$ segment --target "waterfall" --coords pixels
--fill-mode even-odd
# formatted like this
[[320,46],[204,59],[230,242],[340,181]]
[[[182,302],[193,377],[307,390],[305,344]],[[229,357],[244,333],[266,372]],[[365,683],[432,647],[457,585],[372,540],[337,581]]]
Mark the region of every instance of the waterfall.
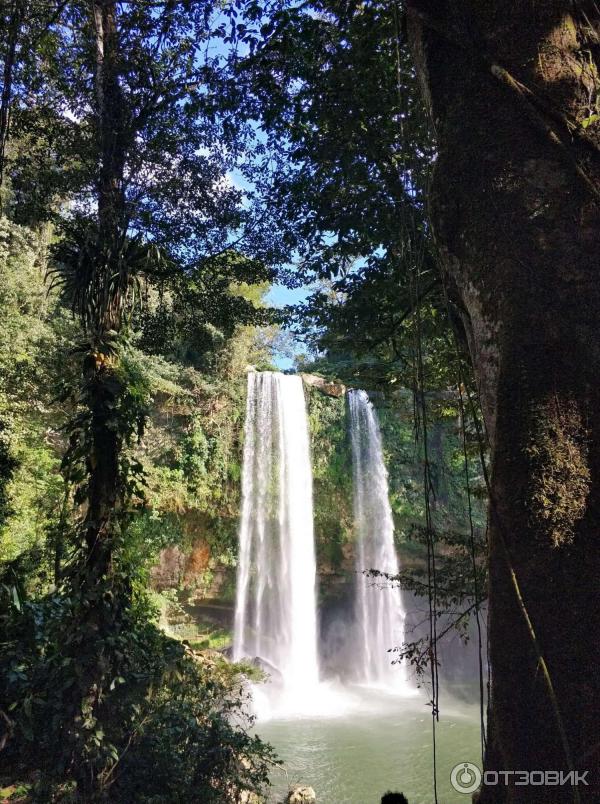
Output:
[[354,512],[357,535],[356,561],[357,579],[355,606],[357,630],[357,656],[356,663],[359,681],[367,684],[408,688],[404,665],[391,665],[393,655],[387,652],[390,648],[400,646],[404,640],[404,612],[400,589],[364,575],[364,570],[374,569],[391,574],[397,574],[399,567],[394,545],[394,527],[388,492],[388,477],[383,458],[380,429],[376,413],[366,393],[361,390],[350,392],[348,396],[353,466]]
[[301,377],[271,372],[249,372],[248,381],[242,484],[242,509],[239,536],[239,552],[233,652],[234,659],[259,657],[279,675],[286,694],[299,702],[319,684],[317,643],[316,572],[313,526],[312,478],[307,414]]

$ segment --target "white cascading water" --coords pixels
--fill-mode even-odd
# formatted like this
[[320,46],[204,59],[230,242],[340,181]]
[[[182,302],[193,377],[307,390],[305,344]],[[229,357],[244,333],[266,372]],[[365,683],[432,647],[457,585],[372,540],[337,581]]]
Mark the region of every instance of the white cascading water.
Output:
[[394,544],[394,528],[388,490],[388,475],[384,463],[378,418],[366,392],[358,390],[349,392],[348,397],[353,466],[354,512],[357,534],[356,568],[357,572],[356,602],[357,644],[356,666],[358,679],[365,684],[389,687],[402,691],[409,691],[406,672],[402,664],[392,664],[393,654],[388,652],[390,648],[401,646],[404,640],[404,625],[405,613],[399,588],[366,576],[363,571],[373,569],[392,575],[398,574],[399,566]]
[[313,526],[312,478],[307,414],[301,377],[272,372],[249,372],[248,383],[242,486],[243,499],[239,538],[239,549],[233,653],[234,659],[259,657],[279,673],[286,699],[302,704],[318,685],[319,673],[317,644],[316,569]]

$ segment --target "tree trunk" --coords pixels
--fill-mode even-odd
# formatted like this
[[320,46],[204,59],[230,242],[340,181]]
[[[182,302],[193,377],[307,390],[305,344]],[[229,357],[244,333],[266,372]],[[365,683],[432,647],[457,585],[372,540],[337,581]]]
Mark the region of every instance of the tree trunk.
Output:
[[95,317],[89,324],[93,351],[84,368],[84,381],[88,389],[88,399],[91,415],[92,450],[89,460],[89,504],[86,518],[87,564],[93,583],[109,572],[119,504],[119,456],[122,446],[122,438],[115,426],[115,416],[122,387],[115,370],[115,357],[107,352],[105,344],[108,332],[120,330],[119,305],[110,286],[111,278],[122,269],[117,260],[126,231],[125,208],[123,182],[126,151],[124,129],[124,105],[119,79],[119,50],[115,2],[93,2],[92,7],[96,43],[95,68],[97,131],[99,152],[98,187],[98,237],[95,269],[88,292],[94,305]]
[[120,333],[122,302],[119,294],[123,286],[122,273],[127,270],[120,257],[127,228],[124,189],[124,168],[126,153],[123,98],[119,78],[119,45],[115,1],[90,3],[96,48],[94,69],[98,160],[96,193],[98,208],[95,230],[95,248],[84,255],[90,264],[83,279],[85,304],[80,311],[83,327],[92,344],[83,364],[83,398],[90,415],[90,440],[87,458],[88,480],[84,533],[86,552],[78,580],[80,605],[76,627],[80,642],[76,642],[82,696],[75,710],[73,734],[77,743],[73,772],[76,779],[78,800],[86,802],[105,800],[103,785],[104,762],[89,759],[90,732],[85,723],[101,719],[105,687],[118,672],[118,635],[129,592],[123,580],[115,581],[112,564],[115,546],[120,534],[124,494],[119,463],[123,446],[123,430],[119,407],[124,388],[118,370],[118,355],[109,344]]
[[484,785],[480,802],[590,802],[598,800],[600,679],[599,530],[600,516],[600,194],[599,124],[592,116],[598,103],[600,48],[600,11],[594,2],[563,2],[408,0],[408,29],[418,73],[437,133],[439,150],[431,191],[431,222],[447,280],[456,287],[468,316],[467,329],[489,437],[492,460],[490,527],[490,651],[492,682],[487,770],[589,770],[586,787],[556,786]]
[[118,246],[125,232],[124,168],[126,155],[125,132],[125,105],[119,78],[119,41],[116,2],[93,2],[93,10],[96,44],[95,72],[96,104],[100,158],[98,185],[98,216],[102,248]]
[[0,215],[3,207],[2,190],[5,170],[6,148],[9,136],[10,110],[11,105],[17,43],[23,18],[23,7],[22,0],[14,0],[6,19],[7,29],[6,51],[4,61],[2,75],[2,89],[0,97]]

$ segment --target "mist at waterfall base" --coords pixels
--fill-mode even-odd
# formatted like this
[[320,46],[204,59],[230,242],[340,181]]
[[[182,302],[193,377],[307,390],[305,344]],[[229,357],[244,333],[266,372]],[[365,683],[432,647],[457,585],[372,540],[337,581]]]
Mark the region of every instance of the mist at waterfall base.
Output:
[[[286,771],[272,773],[272,802],[281,802],[290,784],[300,782],[314,786],[320,804],[367,804],[378,801],[387,788],[403,790],[412,804],[430,804],[431,795],[432,729],[427,693],[418,689],[403,664],[393,664],[388,648],[402,643],[407,628],[413,640],[423,628],[423,600],[403,597],[398,589],[366,577],[362,570],[373,568],[392,574],[398,571],[387,482],[377,416],[364,391],[349,392],[348,401],[357,543],[355,584],[346,598],[317,612],[317,571],[314,544],[310,440],[302,377],[268,372],[249,372],[242,484],[243,494],[233,648],[233,659],[250,659],[268,673],[269,682],[252,686],[253,710],[257,717],[256,730],[278,750]],[[477,705],[453,698],[444,701],[437,732],[440,802],[464,801],[449,785],[450,769],[460,761],[478,761],[480,749]],[[476,666],[472,649],[466,659],[468,679]]]

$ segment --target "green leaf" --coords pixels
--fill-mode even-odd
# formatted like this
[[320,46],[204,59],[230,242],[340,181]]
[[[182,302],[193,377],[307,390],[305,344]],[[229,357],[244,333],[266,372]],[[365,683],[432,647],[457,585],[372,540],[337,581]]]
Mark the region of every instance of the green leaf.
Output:
[[594,113],[586,118],[582,120],[580,124],[583,129],[587,129],[591,125],[592,125],[600,120],[600,114]]

